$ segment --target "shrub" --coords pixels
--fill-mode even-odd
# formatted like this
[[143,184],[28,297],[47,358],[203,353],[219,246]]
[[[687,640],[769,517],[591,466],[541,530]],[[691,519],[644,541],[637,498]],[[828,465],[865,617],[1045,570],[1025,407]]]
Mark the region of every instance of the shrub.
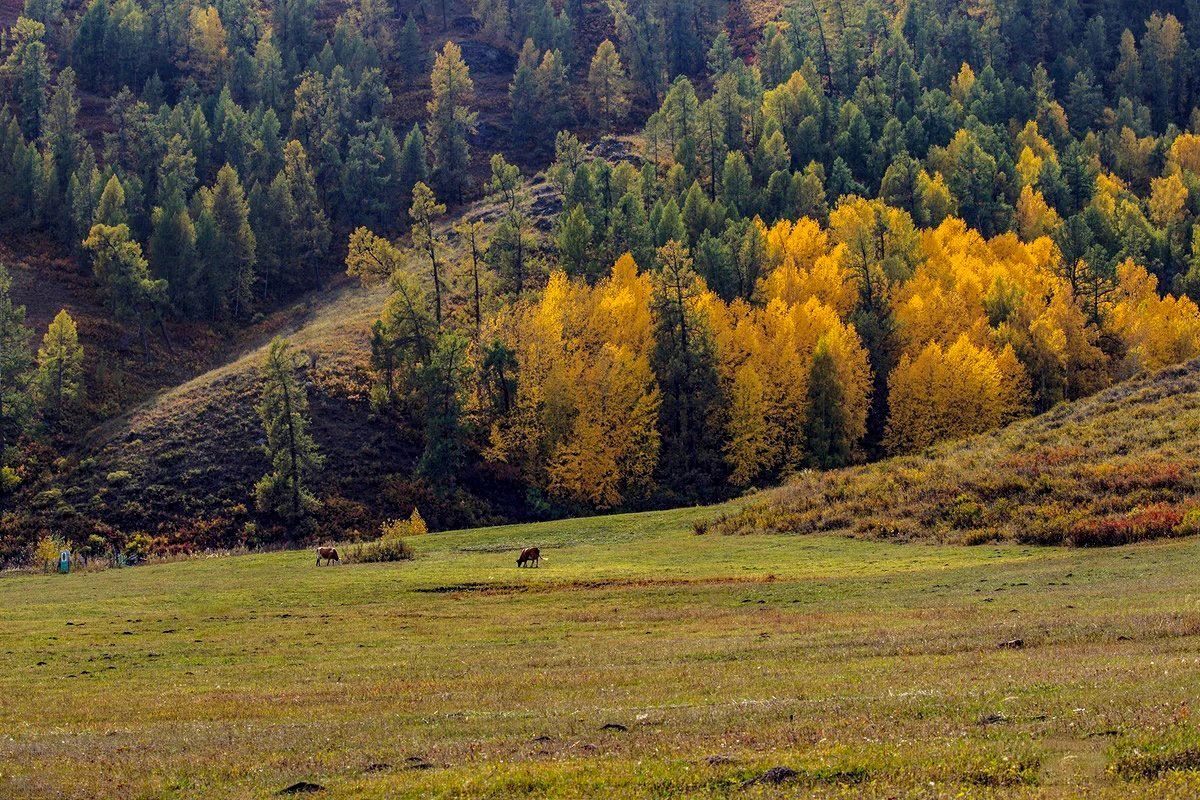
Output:
[[1177,536],[1188,536],[1200,534],[1200,508],[1192,508],[1185,513],[1181,521],[1174,531]]
[[394,519],[385,521],[381,526],[381,538],[385,540],[396,539],[408,536],[421,535],[428,533],[428,527],[415,506],[408,520]]
[[952,527],[961,530],[973,529],[980,526],[983,516],[983,508],[975,498],[965,493],[956,497],[946,514],[946,518]]
[[21,482],[21,478],[18,472],[9,466],[0,467],[0,494],[9,492],[15,489]]
[[153,541],[150,536],[142,532],[137,532],[130,537],[125,545],[124,552],[127,562],[132,565],[146,560],[151,553],[153,545]]
[[1178,531],[1185,517],[1177,508],[1164,504],[1157,504],[1130,513],[1126,516],[1084,520],[1076,524],[1070,536],[1071,543],[1076,546],[1088,547],[1117,546],[1137,542],[1180,535]]
[[34,566],[39,568],[46,572],[51,571],[58,562],[59,555],[64,546],[62,541],[54,537],[44,536],[38,542],[34,551]]
[[358,544],[349,549],[346,554],[346,560],[351,563],[370,563],[391,562],[409,560],[413,559],[413,552],[410,546],[403,538],[393,537],[378,540],[374,542]]
[[118,470],[107,473],[106,478],[107,483],[114,485],[118,485],[127,483],[132,480],[132,474],[126,470]]

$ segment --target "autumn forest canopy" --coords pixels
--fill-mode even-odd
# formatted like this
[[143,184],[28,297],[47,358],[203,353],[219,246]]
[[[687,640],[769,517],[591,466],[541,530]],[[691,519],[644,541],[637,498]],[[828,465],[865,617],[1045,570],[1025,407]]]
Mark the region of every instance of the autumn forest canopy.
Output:
[[[713,0],[347,0],[28,0],[0,40],[0,223],[7,252],[50,254],[67,264],[93,305],[33,331],[10,268],[0,265],[0,561],[22,561],[51,531],[83,549],[243,544],[377,530],[382,520],[419,509],[437,526],[719,500],[809,470],[841,468],[993,429],[1200,353],[1200,3],[1019,0],[805,0],[780,7]],[[87,336],[75,317],[91,313],[124,332],[124,357],[150,361],[181,348],[180,331],[228,338],[275,333],[274,317],[300,302],[315,306],[352,278],[380,298],[377,319],[357,332],[357,355],[331,368],[279,338],[257,358],[249,459],[256,479],[179,508],[120,469],[97,490],[90,432],[127,412],[137,397],[99,387],[116,346]],[[325,432],[347,403],[363,410],[351,439],[411,443],[410,453],[388,466],[383,509],[337,482],[351,467]]]

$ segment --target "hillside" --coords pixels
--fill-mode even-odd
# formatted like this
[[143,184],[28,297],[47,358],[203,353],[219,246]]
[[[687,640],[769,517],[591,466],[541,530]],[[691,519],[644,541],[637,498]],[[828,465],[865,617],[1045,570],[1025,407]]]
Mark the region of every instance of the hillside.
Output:
[[[315,488],[324,502],[322,523],[342,535],[355,530],[372,535],[382,520],[409,514],[415,505],[439,529],[528,518],[524,488],[501,468],[465,472],[452,493],[411,479],[423,446],[422,433],[407,420],[374,412],[369,401],[370,326],[378,317],[389,290],[384,287],[369,290],[342,276],[331,287],[269,317],[232,339],[212,337],[228,360],[197,375],[175,378],[155,374],[174,363],[167,357],[144,359],[139,351],[129,353],[129,364],[144,364],[146,384],[156,379],[165,387],[131,409],[89,432],[73,452],[20,492],[17,507],[28,512],[23,524],[35,530],[50,523],[85,540],[90,530],[103,536],[112,530],[161,536],[163,549],[229,546],[289,537],[286,531],[255,532],[253,485],[269,467],[262,450],[262,426],[255,409],[261,388],[258,370],[272,336],[285,336],[309,359],[303,380],[309,394],[316,441],[330,464]],[[558,204],[550,187],[542,180],[529,186],[536,218],[553,214]],[[491,219],[492,206],[480,201],[452,219]],[[29,316],[37,320],[39,305],[32,305]]]
[[1047,413],[974,438],[929,448],[921,454],[823,474],[804,473],[783,488],[762,494],[746,511],[720,521],[716,527],[725,532],[777,531],[800,533],[835,531],[868,538],[973,543],[1000,541],[1046,544],[1107,545],[1200,531],[1197,492],[1200,488],[1200,362],[1194,361],[1121,383],[1092,397],[1059,406]]
[[[0,577],[0,668],[6,700],[0,704],[0,796],[35,799],[270,798],[301,782],[324,788],[319,798],[742,798],[1194,799],[1200,789],[1200,734],[1188,711],[1195,698],[1195,655],[1200,642],[1200,612],[1179,602],[1194,591],[1199,539],[1086,551],[1061,548],[906,546],[828,536],[696,536],[691,526],[716,510],[687,509],[427,535],[412,539],[417,559],[403,563],[315,567],[310,552],[262,553],[69,575],[8,574]],[[516,569],[515,550],[531,543],[542,547],[541,569]]]

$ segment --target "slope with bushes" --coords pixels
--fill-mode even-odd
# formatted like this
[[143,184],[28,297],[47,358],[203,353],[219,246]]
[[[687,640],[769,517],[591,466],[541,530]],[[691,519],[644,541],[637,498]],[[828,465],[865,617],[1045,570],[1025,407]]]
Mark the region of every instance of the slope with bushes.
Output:
[[1089,398],[1060,406],[1045,414],[985,435],[929,448],[920,454],[827,473],[804,472],[786,486],[762,495],[742,511],[720,520],[714,528],[726,533],[839,531],[860,537],[899,540],[931,540],[977,544],[990,541],[1101,546],[1200,532],[1200,457],[1200,362],[1195,361],[1125,382]]

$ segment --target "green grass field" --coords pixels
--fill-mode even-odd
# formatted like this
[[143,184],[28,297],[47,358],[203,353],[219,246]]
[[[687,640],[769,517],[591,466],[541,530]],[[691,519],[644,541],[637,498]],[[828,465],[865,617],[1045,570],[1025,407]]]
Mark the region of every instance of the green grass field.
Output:
[[[695,535],[691,524],[716,512],[696,509],[431,535],[414,540],[416,561],[316,568],[308,551],[225,557],[70,576],[12,575],[0,579],[0,798],[265,798],[301,780],[326,787],[320,797],[1037,797],[1200,797],[1200,732],[1187,718],[1200,690],[1200,540],[1194,538],[1105,550],[893,544],[828,536]],[[533,543],[543,548],[542,569],[516,569],[516,549]],[[782,784],[755,780],[773,766],[796,771]]]

